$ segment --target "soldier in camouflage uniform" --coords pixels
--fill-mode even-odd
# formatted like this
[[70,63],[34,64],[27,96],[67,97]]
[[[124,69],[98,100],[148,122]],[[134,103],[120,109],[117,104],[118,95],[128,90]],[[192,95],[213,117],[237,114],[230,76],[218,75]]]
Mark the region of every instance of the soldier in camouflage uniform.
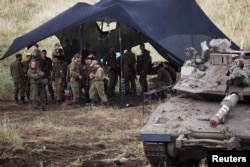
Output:
[[92,103],[95,103],[96,99],[95,100],[97,94],[100,98],[103,105],[107,105],[108,99],[107,101],[107,97],[104,91],[104,81],[103,83],[104,77],[104,72],[103,68],[99,65],[97,60],[93,60],[90,66],[94,68],[95,70],[95,72],[91,72],[89,75],[90,80],[94,81],[93,82],[89,90],[90,100],[91,98]]
[[25,94],[28,101],[31,102],[30,95],[30,82],[28,77],[27,74],[30,64],[32,54],[31,53],[27,53],[26,56],[26,60],[22,62],[24,71],[25,73],[25,85],[24,83],[25,87]]
[[103,67],[107,68],[108,72],[109,82],[108,92],[107,92],[109,97],[111,97],[115,95],[115,87],[117,83],[118,77],[119,62],[116,59],[115,48],[114,46],[110,46],[109,49],[109,53],[106,54],[103,59]]
[[127,52],[122,56],[123,68],[125,82],[125,86],[126,94],[130,94],[131,93],[135,94],[136,92],[136,85],[135,81],[136,77],[136,61],[135,54],[132,52],[130,46],[128,49],[127,47]]
[[21,101],[24,105],[25,102],[24,97],[25,89],[24,85],[25,79],[25,75],[22,63],[21,64],[22,59],[22,55],[21,54],[17,54],[16,56],[16,60],[15,61],[11,63],[10,68],[10,72],[14,82],[14,93],[15,103],[18,104],[18,97],[19,93],[21,97]]
[[36,61],[34,60],[32,60],[30,64],[30,69],[29,67],[28,73],[27,73],[30,80],[31,87],[31,91],[32,107],[34,110],[38,110],[40,104],[42,111],[45,111],[46,100],[45,95],[45,85],[47,84],[44,79],[43,81],[44,74],[36,65]]
[[83,76],[82,83],[83,84],[82,87],[84,88],[85,102],[86,103],[90,102],[89,91],[90,88],[92,83],[94,83],[92,82],[94,81],[89,79],[89,74],[92,72],[94,72],[93,67],[90,66],[92,62],[95,58],[94,55],[90,54],[91,55],[88,55],[83,66],[82,75]]
[[73,106],[74,108],[79,107],[80,93],[80,80],[82,80],[83,76],[82,78],[81,71],[81,58],[79,54],[78,53],[74,55],[73,60],[70,65],[70,83],[73,95]]
[[51,78],[52,82],[55,92],[57,103],[57,105],[60,105],[62,103],[63,97],[63,93],[64,87],[66,83],[65,84],[66,73],[64,71],[63,66],[60,61],[60,56],[53,56],[53,67],[52,74]]
[[145,49],[145,45],[144,43],[140,43],[140,48],[142,52],[142,59],[140,72],[140,76],[139,80],[141,87],[142,93],[148,91],[147,72],[148,74],[149,70],[149,66],[151,62],[150,52],[149,51]]

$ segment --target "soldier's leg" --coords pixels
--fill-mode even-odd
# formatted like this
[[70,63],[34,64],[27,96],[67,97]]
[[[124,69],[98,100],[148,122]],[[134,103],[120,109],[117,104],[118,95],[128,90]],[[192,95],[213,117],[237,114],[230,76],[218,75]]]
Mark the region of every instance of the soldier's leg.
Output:
[[131,81],[131,93],[135,95],[136,93],[136,84],[134,76],[133,75],[130,81]]
[[28,101],[31,101],[30,94],[30,83],[28,79],[25,81],[25,93]]
[[79,90],[79,82],[77,81],[72,81],[71,83],[71,87],[73,95],[73,104],[78,104],[79,102],[80,93]]
[[110,78],[109,85],[109,92],[108,90],[109,96],[110,96],[114,95],[115,91],[115,87],[117,83],[117,78],[118,78],[117,74],[113,71],[112,71],[110,72],[109,73],[109,80]]
[[125,84],[125,88],[126,94],[129,94],[130,92],[130,84],[129,86],[130,82],[128,81],[130,81],[129,77],[129,73],[130,72],[126,71],[124,73]]
[[93,83],[90,88],[89,91],[89,97],[91,101],[92,99],[92,101],[97,99],[95,99],[96,93],[96,91],[95,84]]
[[45,85],[43,85],[39,87],[39,95],[40,99],[38,100],[40,100],[41,108],[44,112],[45,111],[46,101],[45,93],[46,89],[45,91]]
[[63,102],[64,97],[63,99],[65,85],[63,80],[62,83],[58,85],[58,90],[59,94],[58,92],[59,96],[59,103]]
[[55,100],[54,96],[54,92],[51,80],[49,78],[48,80],[48,89],[52,100]]
[[37,85],[36,84],[32,84],[31,87],[31,93],[30,91],[31,95],[31,99],[32,101],[31,105],[33,109],[38,109],[39,97],[38,90],[39,90]]
[[107,98],[107,97],[104,91],[104,83],[102,82],[98,83],[97,82],[96,89],[98,94],[102,102],[102,103],[106,103],[108,101]]
[[18,91],[19,87],[18,89],[18,83],[16,82],[14,82],[14,94],[15,104],[18,104]]
[[24,104],[26,103],[25,98],[25,87],[24,83],[25,85],[24,81],[23,81],[19,83],[19,86],[20,90],[19,88],[21,99],[21,103]]

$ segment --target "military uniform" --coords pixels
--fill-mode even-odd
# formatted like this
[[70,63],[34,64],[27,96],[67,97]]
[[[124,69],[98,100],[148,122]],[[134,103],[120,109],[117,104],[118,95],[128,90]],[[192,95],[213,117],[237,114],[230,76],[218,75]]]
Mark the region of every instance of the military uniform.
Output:
[[113,95],[114,95],[115,91],[115,87],[117,83],[118,77],[118,62],[117,62],[115,53],[111,54],[112,53],[109,53],[105,55],[103,59],[103,63],[104,67],[109,67],[108,71],[109,83],[108,92],[107,92],[110,97]]
[[142,53],[142,59],[140,72],[140,76],[139,81],[141,86],[142,92],[144,92],[148,91],[147,72],[148,74],[149,69],[149,65],[151,61],[150,53],[149,51],[145,49]]
[[86,102],[90,102],[89,91],[89,90],[91,86],[92,83],[93,85],[93,80],[90,80],[89,78],[89,74],[92,72],[94,72],[94,69],[88,64],[89,65],[84,65],[86,66],[82,71],[83,80],[82,81],[82,86],[84,89],[84,93]]
[[155,82],[154,87],[167,86],[171,85],[172,84],[172,80],[170,75],[169,72],[162,67],[159,67],[157,71],[157,76],[156,78],[152,78],[152,80],[150,81]]
[[30,101],[30,82],[27,74],[29,67],[30,60],[26,60],[22,62],[25,75],[25,79],[24,84],[25,86],[24,90],[25,88],[25,94],[28,100]]
[[90,88],[89,92],[90,98],[92,101],[95,100],[96,95],[98,95],[100,98],[102,102],[103,103],[107,103],[108,100],[107,99],[104,89],[104,81],[103,83],[104,77],[104,72],[103,68],[99,66],[94,74],[93,83]]
[[60,104],[62,102],[63,98],[63,90],[64,90],[66,74],[63,68],[63,65],[60,63],[56,64],[54,64],[52,72],[52,76],[51,78],[53,83],[54,91],[55,89],[55,94],[57,102],[57,104]]
[[[136,86],[135,82],[136,74],[135,65],[136,63],[135,54],[129,50],[122,56],[123,68],[125,82],[125,86],[126,94],[129,93],[136,93]],[[131,87],[130,85],[131,83]]]
[[81,75],[80,70],[81,72],[81,68],[80,64],[76,63],[77,62],[72,61],[70,65],[70,83],[73,94],[73,104],[77,104],[79,103],[80,93],[80,87],[79,76]]
[[[51,82],[51,78],[52,64],[52,60],[48,57],[43,58],[45,59],[41,59],[41,68],[44,73],[44,78],[48,79],[48,89],[51,97],[54,101],[54,92]],[[47,96],[46,94],[46,98],[47,100]]]
[[16,60],[15,61],[11,63],[10,68],[10,72],[14,82],[14,93],[15,103],[18,103],[18,95],[20,92],[21,100],[24,104],[25,100],[24,102],[25,86],[24,84],[25,80],[25,75],[22,63],[20,62],[22,61]]
[[42,82],[42,78],[44,77],[44,72],[37,68],[34,69],[30,68],[27,73],[30,80],[31,87],[31,91],[32,107],[34,109],[38,109],[40,103],[42,110],[45,110],[46,101],[45,92],[45,86],[46,84]]

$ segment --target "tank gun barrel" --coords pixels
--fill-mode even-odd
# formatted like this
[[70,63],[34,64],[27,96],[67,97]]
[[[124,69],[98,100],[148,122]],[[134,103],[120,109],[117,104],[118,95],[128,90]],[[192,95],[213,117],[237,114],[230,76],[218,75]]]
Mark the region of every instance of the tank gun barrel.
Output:
[[233,107],[236,106],[236,105],[239,100],[239,96],[235,93],[233,93],[229,95],[224,98],[221,104],[222,106],[217,112],[210,120],[210,126],[214,128],[219,124],[222,122],[224,122],[226,116]]

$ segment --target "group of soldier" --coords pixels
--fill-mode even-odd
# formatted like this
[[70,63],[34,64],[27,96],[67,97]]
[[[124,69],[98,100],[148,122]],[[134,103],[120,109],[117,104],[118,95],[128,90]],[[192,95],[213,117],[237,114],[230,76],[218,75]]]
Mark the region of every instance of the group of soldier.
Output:
[[[83,98],[85,102],[95,104],[97,104],[100,100],[102,105],[108,105],[108,98],[115,97],[115,88],[117,84],[119,75],[121,74],[121,67],[123,68],[123,72],[125,83],[125,94],[136,94],[136,86],[135,82],[136,78],[136,73],[140,75],[139,80],[142,92],[148,91],[147,75],[149,70],[149,66],[151,59],[149,51],[145,49],[144,43],[139,44],[142,52],[141,58],[141,64],[140,71],[137,73],[136,56],[128,46],[126,53],[122,53],[122,61],[116,58],[116,51],[114,46],[109,46],[109,52],[103,57],[103,61],[97,60],[94,50],[92,52],[90,46],[87,42],[80,52],[78,48],[71,49],[71,54],[68,45],[62,48],[60,44],[56,42],[52,55],[52,59],[47,56],[47,50],[40,50],[38,44],[32,45],[33,53],[26,53],[26,60],[22,61],[22,54],[16,54],[16,60],[10,64],[10,70],[14,83],[14,98],[16,104],[20,103],[25,104],[28,100],[34,110],[46,110],[46,105],[48,101],[46,88],[48,89],[51,98],[56,104],[60,105],[64,99],[64,90],[71,89],[73,95],[72,102],[74,108],[80,106],[80,99]],[[104,77],[107,72],[108,77]],[[73,55],[72,51],[75,52]]]

